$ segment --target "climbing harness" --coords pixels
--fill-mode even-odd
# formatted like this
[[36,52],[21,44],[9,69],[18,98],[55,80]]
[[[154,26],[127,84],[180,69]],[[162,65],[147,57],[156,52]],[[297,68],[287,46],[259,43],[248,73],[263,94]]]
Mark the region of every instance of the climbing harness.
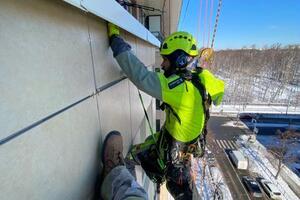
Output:
[[[157,183],[157,191],[159,194],[159,187],[162,182],[167,181],[167,188],[176,194],[180,195],[182,191],[178,191],[178,184],[184,191],[190,191],[189,183],[191,179],[190,172],[191,159],[194,157],[202,157],[204,153],[206,142],[207,128],[207,122],[210,116],[209,113],[209,109],[211,105],[211,99],[200,79],[199,74],[202,73],[202,68],[196,65],[195,69],[187,75],[179,76],[185,81],[190,81],[198,90],[202,99],[202,105],[204,112],[204,126],[202,131],[197,138],[190,142],[186,143],[180,142],[173,139],[166,129],[163,127],[159,133],[154,134],[147,112],[145,108],[142,96],[139,90],[138,91],[140,101],[144,111],[145,115],[151,134],[144,143],[137,145],[130,151],[133,159],[140,162],[147,175],[153,182]],[[222,0],[219,0],[218,8],[213,33],[211,44],[209,49],[210,29],[212,19],[213,5],[213,0],[211,0],[210,14],[208,17],[208,0],[206,0],[206,10],[204,22],[205,27],[205,20],[209,20],[207,42],[205,40],[205,31],[203,31],[203,47],[205,47],[205,43],[207,48],[202,50],[198,55],[197,49],[189,46],[186,51],[193,53],[194,59],[199,62],[201,55],[205,62],[212,62],[213,56],[213,49],[220,15]],[[168,55],[177,41],[176,38],[185,38],[187,41],[189,37],[180,32],[179,35],[173,35],[169,40],[165,40],[161,47],[161,55]],[[159,107],[163,110],[165,110],[174,116],[181,125],[181,119],[175,111],[170,105],[164,103]],[[199,28],[201,23],[201,16],[202,4],[202,0],[201,0],[199,18]],[[186,17],[189,4],[189,0],[184,14],[183,23]]]
[[[192,159],[195,157],[202,157],[204,153],[206,141],[206,125],[209,118],[209,107],[211,103],[210,97],[200,79],[199,74],[203,72],[201,68],[196,68],[193,72],[189,71],[186,75],[180,74],[178,75],[186,81],[190,81],[197,89],[202,99],[202,106],[204,109],[205,121],[202,133],[192,141],[188,142],[182,142],[175,140],[167,130],[163,127],[159,133],[154,133],[144,103],[141,93],[138,89],[139,98],[151,133],[144,143],[136,145],[130,150],[130,159],[136,161],[136,163],[141,165],[147,175],[153,182],[157,184],[156,192],[159,193],[160,184],[166,181],[168,190],[171,191],[172,195],[192,195],[193,177],[191,174],[191,169]],[[179,123],[181,123],[180,118],[175,111],[170,105],[163,103],[161,108],[170,112],[168,116],[171,114],[175,116]]]
[[[199,77],[199,74],[202,73],[203,68],[197,67],[190,73],[182,74],[179,75],[186,80],[191,82],[198,90],[202,99],[202,106],[204,111],[205,119],[202,134],[199,134],[199,138],[195,138],[198,140],[203,153],[205,148],[207,131],[207,120],[208,122],[210,116],[209,111],[212,102],[210,96],[207,92]],[[180,117],[178,115],[171,106],[165,103],[164,103],[159,107],[163,110],[166,108],[170,110],[171,113],[175,116],[179,123],[181,123]]]

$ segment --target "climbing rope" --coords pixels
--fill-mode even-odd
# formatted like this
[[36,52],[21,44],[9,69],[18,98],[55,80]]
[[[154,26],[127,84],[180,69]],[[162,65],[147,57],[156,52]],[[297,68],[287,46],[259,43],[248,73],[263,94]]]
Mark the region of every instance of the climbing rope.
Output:
[[200,0],[200,8],[198,14],[199,12],[198,16],[199,14],[198,20],[199,18],[199,22],[197,23],[197,27],[196,38],[198,42],[200,39],[199,34],[200,36],[200,30],[199,32],[201,25],[201,15],[202,7],[203,3],[202,0]]
[[202,45],[204,48],[206,41],[205,43],[206,36],[205,38],[206,35],[207,21],[208,5],[208,0],[206,0],[205,5],[206,3],[205,8],[204,17],[204,21],[203,25],[204,23],[203,28],[203,45]]
[[215,38],[218,25],[220,13],[221,10],[222,0],[219,0],[219,2],[217,12],[215,24],[213,34],[211,46],[212,49],[214,46]]
[[[218,26],[219,19],[221,10],[222,0],[219,0],[216,16],[211,44],[210,45],[211,31],[211,27],[213,15],[214,7],[214,0],[206,0],[203,2],[204,0],[200,0],[199,12],[198,16],[197,25],[196,37],[199,42],[200,38],[200,29],[202,28],[201,33],[202,31],[202,47],[213,48],[214,46],[215,39]],[[202,4],[206,3],[205,4],[205,5]],[[187,10],[185,13],[186,14]],[[185,20],[185,15],[184,18]]]
[[211,24],[213,14],[214,0],[211,0],[210,8],[210,12],[208,24],[208,34],[207,47],[209,47],[210,36]]
[[[143,108],[144,112],[148,125],[150,129],[151,135],[155,143],[156,144],[157,144],[157,140],[154,135],[154,134],[149,118],[146,110],[145,107],[142,96],[138,88],[138,92],[141,104]],[[165,168],[164,160],[163,162],[163,157],[162,157],[160,149],[158,149],[157,145],[155,145],[155,149],[157,153],[158,157],[158,163],[162,170],[163,169]]]
[[143,99],[139,89],[138,90],[139,98],[144,112],[148,125],[149,126],[152,137],[156,144],[156,142],[157,142],[155,137],[154,134],[152,127],[150,123],[150,122],[147,112],[145,108]]
[[187,13],[187,11],[189,6],[190,0],[188,0],[187,4],[184,15],[183,19],[181,23],[181,24],[185,24],[184,23]]

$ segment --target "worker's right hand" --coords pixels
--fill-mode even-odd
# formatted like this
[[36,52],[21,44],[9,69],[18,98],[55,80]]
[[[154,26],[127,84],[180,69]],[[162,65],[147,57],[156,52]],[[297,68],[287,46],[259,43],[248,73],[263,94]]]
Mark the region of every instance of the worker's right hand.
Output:
[[108,21],[108,26],[107,24],[108,30],[108,35],[110,39],[112,37],[110,36],[116,35],[116,36],[120,35],[120,32],[119,27],[114,24],[113,24],[109,22]]
[[210,68],[211,65],[213,61],[214,57],[214,52],[212,48],[204,48],[199,50],[199,58],[198,62],[200,67],[203,68]]
[[114,57],[115,57],[121,53],[125,51],[129,51],[131,48],[129,44],[124,41],[120,36],[119,38],[120,32],[120,31],[119,27],[114,24],[108,22],[107,27],[108,34],[109,38],[109,43],[111,48],[113,52]]

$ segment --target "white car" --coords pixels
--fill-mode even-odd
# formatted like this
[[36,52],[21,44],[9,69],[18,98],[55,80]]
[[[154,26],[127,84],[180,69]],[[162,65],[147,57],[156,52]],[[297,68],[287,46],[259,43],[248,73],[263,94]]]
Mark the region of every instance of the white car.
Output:
[[259,178],[261,179],[258,179],[258,181],[261,185],[266,194],[272,199],[278,200],[282,199],[281,197],[281,193],[276,186],[276,185],[269,181],[263,178]]

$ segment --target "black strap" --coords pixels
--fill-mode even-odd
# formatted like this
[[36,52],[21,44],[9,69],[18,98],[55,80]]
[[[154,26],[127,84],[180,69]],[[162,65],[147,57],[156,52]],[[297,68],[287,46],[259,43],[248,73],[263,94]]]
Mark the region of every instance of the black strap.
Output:
[[202,105],[204,110],[206,111],[206,107],[205,103],[208,98],[208,94],[207,94],[204,86],[201,82],[199,78],[198,73],[194,73],[193,72],[191,81],[193,85],[197,88],[202,98]]
[[203,72],[202,71],[202,69],[200,67],[197,72],[196,70],[196,73],[194,73],[193,72],[191,81],[193,84],[198,90],[202,98],[202,105],[204,110],[205,116],[205,118],[203,130],[203,135],[202,139],[204,143],[205,146],[206,142],[207,128],[207,123],[210,117],[209,109],[212,102],[210,95],[206,91],[206,90],[199,77],[199,73]]
[[160,106],[160,109],[163,111],[166,109],[170,110],[171,112],[176,118],[181,125],[181,120],[177,113],[176,113],[172,107],[168,104],[163,102]]
[[[187,80],[191,81],[193,85],[197,88],[202,98],[202,105],[204,112],[205,118],[203,130],[203,137],[200,138],[204,144],[206,144],[207,126],[207,121],[209,120],[210,116],[209,109],[212,102],[211,99],[210,95],[207,93],[205,87],[202,83],[199,77],[199,74],[202,73],[202,68],[197,68],[195,72],[185,71],[187,72],[183,74],[179,74],[180,76],[186,80]],[[174,110],[170,105],[166,103],[162,103],[160,106],[160,107],[161,110],[165,110],[166,108],[171,111],[174,116],[176,117],[180,124],[181,124],[181,120],[177,113]]]

